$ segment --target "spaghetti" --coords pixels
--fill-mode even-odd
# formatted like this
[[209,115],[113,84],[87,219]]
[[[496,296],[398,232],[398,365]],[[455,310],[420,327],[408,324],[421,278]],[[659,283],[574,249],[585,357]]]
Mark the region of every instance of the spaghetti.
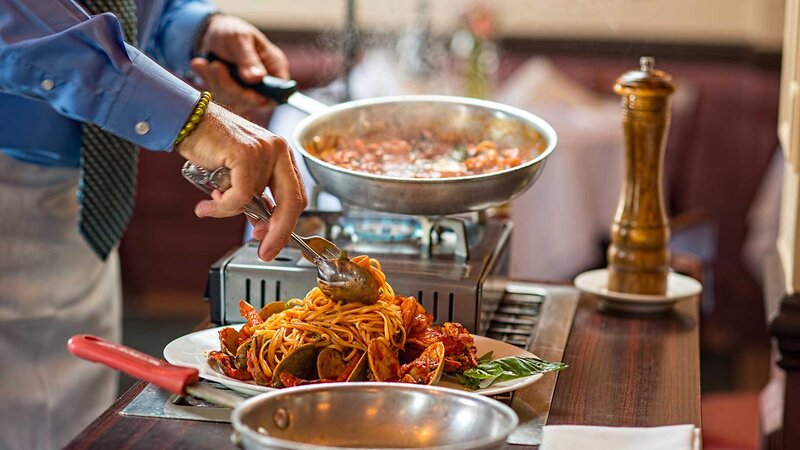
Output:
[[[438,336],[438,328],[431,325],[432,319],[413,297],[397,297],[388,282],[379,262],[366,256],[353,257],[353,262],[368,270],[379,285],[379,299],[375,304],[340,303],[325,296],[316,286],[302,299],[290,299],[280,311],[269,310],[270,304],[259,312],[244,301],[240,301],[240,312],[248,321],[238,332],[232,328],[223,329],[220,333],[221,350],[209,353],[209,361],[218,365],[226,375],[242,380],[254,379],[258,384],[286,385],[278,367],[289,357],[310,344],[316,349],[331,348],[341,354],[342,373],[336,378],[348,379],[360,360],[368,354],[372,380],[376,379],[374,364],[398,362],[398,355],[407,350],[407,342],[417,350],[417,355],[434,341],[422,345],[423,337]],[[470,360],[474,360],[474,347],[471,336],[458,324],[445,324],[459,327],[457,332],[465,335],[468,342],[460,348],[460,353],[467,352]],[[390,368],[389,378],[399,380],[403,374]]]
[[272,315],[262,324],[255,327],[253,336],[266,338],[268,343],[261,347],[258,357],[259,365],[266,376],[270,377],[284,356],[289,354],[300,346],[311,343],[332,347],[343,353],[345,361],[349,361],[366,350],[370,341],[382,337],[388,340],[398,351],[404,347],[406,337],[399,306],[394,304],[394,293],[376,260],[362,256],[352,259],[356,264],[369,269],[372,275],[379,281],[380,295],[379,301],[372,305],[356,304],[352,303],[342,304],[328,298],[316,287],[309,292],[303,300],[290,300],[285,311]]

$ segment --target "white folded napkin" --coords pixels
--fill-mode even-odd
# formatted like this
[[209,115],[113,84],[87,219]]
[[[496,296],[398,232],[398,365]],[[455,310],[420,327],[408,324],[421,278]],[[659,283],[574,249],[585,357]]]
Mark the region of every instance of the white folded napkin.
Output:
[[700,450],[700,430],[693,425],[682,425],[651,427],[620,427],[561,425],[544,426],[540,450],[578,450],[582,449],[607,450]]

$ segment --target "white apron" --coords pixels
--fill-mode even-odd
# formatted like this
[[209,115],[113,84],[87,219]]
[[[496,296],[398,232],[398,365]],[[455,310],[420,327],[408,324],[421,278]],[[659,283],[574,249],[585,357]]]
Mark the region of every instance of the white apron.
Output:
[[121,337],[121,295],[118,253],[114,250],[105,264],[91,251],[77,231],[78,207],[76,197],[78,169],[45,167],[20,162],[0,153],[0,449],[50,449],[63,447],[114,401],[116,395],[118,374],[99,365],[78,359],[67,352],[65,343],[73,334],[90,333],[118,342]]

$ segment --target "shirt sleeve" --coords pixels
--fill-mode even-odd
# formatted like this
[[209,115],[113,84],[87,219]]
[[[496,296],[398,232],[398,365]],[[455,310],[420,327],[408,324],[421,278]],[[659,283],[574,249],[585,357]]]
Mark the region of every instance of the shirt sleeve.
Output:
[[58,112],[72,119],[95,124],[107,131],[147,149],[168,150],[199,99],[199,92],[161,67],[138,50],[124,43],[120,22],[110,13],[90,17],[72,1],[0,0],[0,91],[47,102]]
[[190,75],[190,60],[194,57],[200,33],[209,15],[217,11],[216,7],[207,0],[168,0],[165,5],[152,37],[145,47],[147,53],[152,56],[163,65],[182,75]]

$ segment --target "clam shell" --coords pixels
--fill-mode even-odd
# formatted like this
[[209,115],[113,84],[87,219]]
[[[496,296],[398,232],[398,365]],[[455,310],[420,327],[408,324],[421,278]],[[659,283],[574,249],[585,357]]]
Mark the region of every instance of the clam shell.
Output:
[[307,344],[299,347],[289,354],[284,357],[274,370],[272,381],[273,386],[278,387],[283,387],[280,378],[280,374],[284,372],[299,378],[306,380],[317,379],[317,374],[316,361],[317,357],[316,346],[313,344]]
[[348,376],[346,381],[350,382],[368,381],[369,367],[367,353],[365,352],[360,356],[359,361],[353,370]]
[[265,321],[270,317],[275,314],[284,311],[286,308],[286,302],[280,301],[276,301],[278,302],[273,302],[266,305],[259,311],[259,316]]
[[445,360],[445,348],[443,342],[437,342],[426,349],[420,357],[420,358],[427,357],[431,357],[429,358],[437,364],[433,374],[430,375],[426,384],[431,385],[437,384],[440,380],[443,372]]
[[443,343],[439,341],[429,346],[421,353],[419,357],[409,363],[402,366],[399,372],[402,374],[401,381],[409,383],[423,383],[429,385],[437,384],[441,378],[445,364],[445,348]]
[[367,354],[368,356],[369,366],[375,381],[397,381],[399,378],[399,371],[400,367],[397,353],[386,338],[378,338],[369,341]]
[[237,369],[244,370],[247,368],[247,354],[252,344],[253,338],[246,341],[240,345],[236,352],[234,359],[234,365]]
[[343,359],[342,353],[334,348],[330,347],[326,347],[319,352],[316,363],[318,375],[320,379],[334,379],[338,378],[345,368],[346,364]]

